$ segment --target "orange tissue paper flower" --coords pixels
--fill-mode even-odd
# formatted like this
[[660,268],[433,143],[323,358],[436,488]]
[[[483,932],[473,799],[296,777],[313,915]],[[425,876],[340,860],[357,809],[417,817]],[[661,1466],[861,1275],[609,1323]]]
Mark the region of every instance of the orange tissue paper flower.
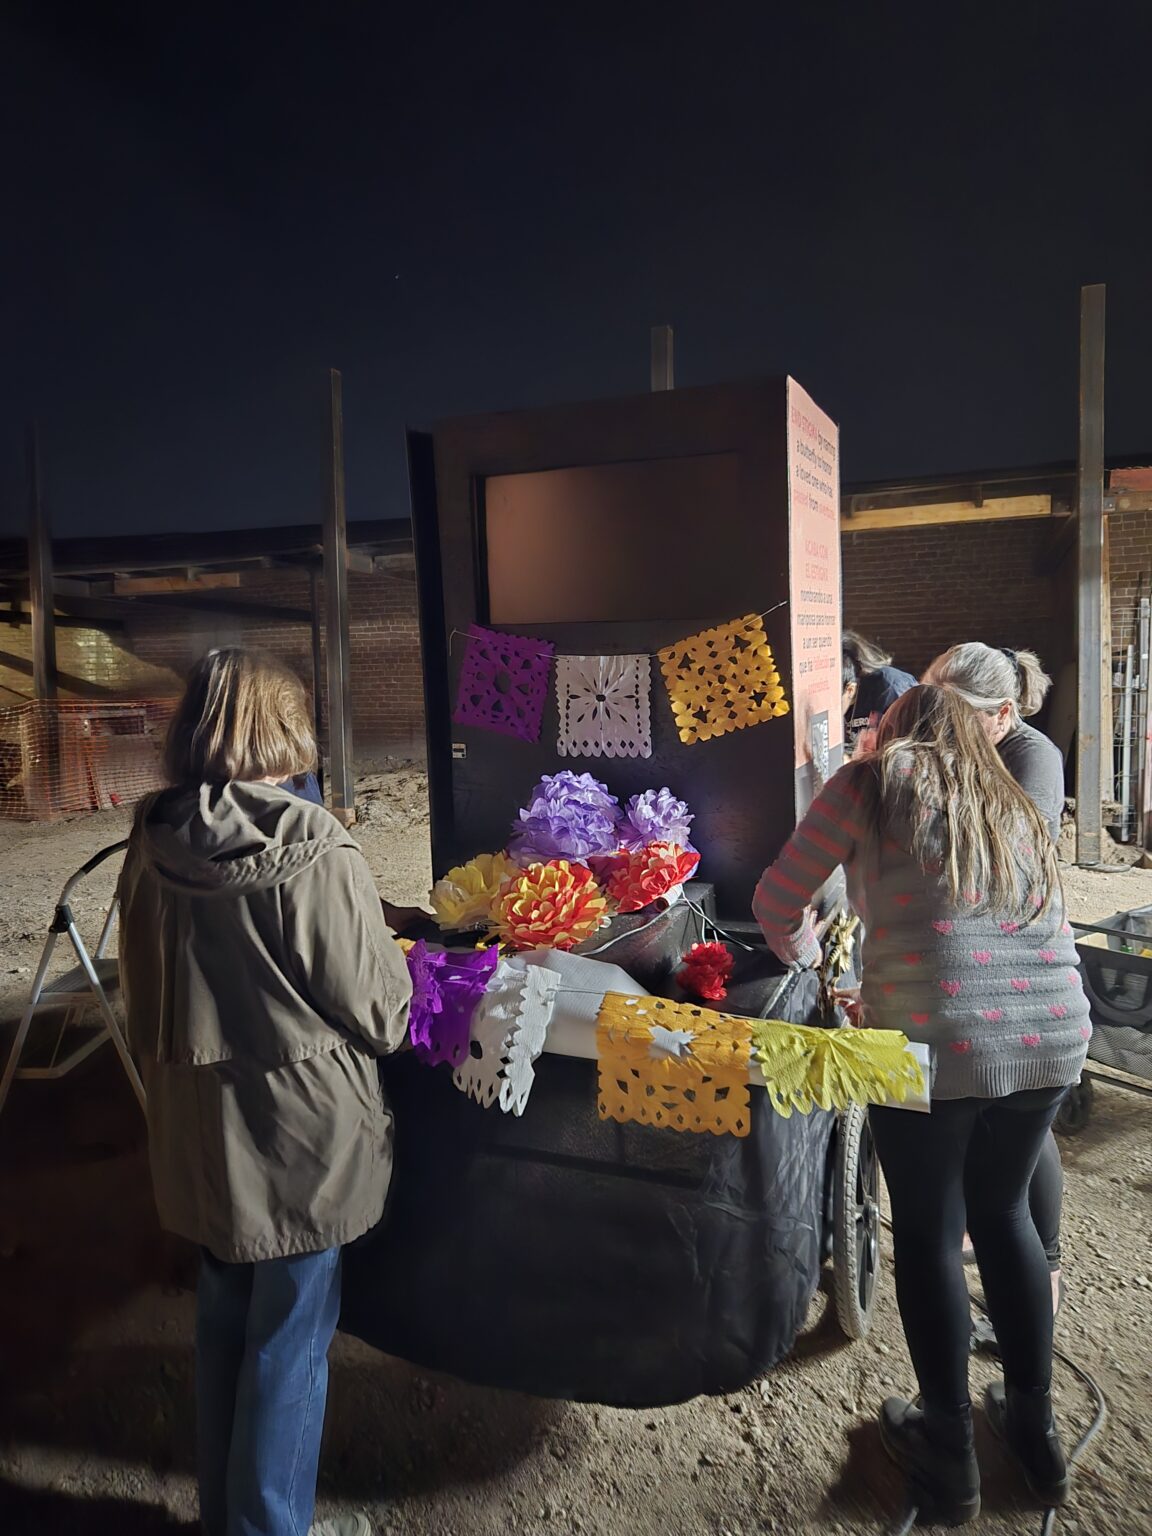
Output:
[[596,933],[607,917],[607,904],[591,870],[565,860],[555,860],[545,863],[534,863],[505,882],[493,908],[493,922],[500,941],[516,949],[553,948],[568,951]]
[[596,861],[606,896],[622,914],[641,910],[685,883],[695,871],[700,861],[700,855],[669,842],[653,842],[634,852],[623,852],[607,860]]

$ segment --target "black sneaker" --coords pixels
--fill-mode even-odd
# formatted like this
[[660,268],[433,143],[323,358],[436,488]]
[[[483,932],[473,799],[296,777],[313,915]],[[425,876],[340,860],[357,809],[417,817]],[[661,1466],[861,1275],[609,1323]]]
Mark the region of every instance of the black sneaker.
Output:
[[986,1415],[994,1432],[1007,1446],[1021,1467],[1030,1491],[1046,1507],[1062,1506],[1068,1498],[1070,1479],[1069,1469],[1060,1441],[1048,1393],[1020,1393],[1006,1390],[1004,1382],[995,1382],[987,1388],[984,1401]]
[[980,1479],[970,1416],[938,1426],[919,1408],[895,1396],[884,1403],[879,1416],[881,1438],[887,1453],[908,1477],[912,1500],[918,1506],[918,1524],[956,1527],[976,1519],[980,1512]]

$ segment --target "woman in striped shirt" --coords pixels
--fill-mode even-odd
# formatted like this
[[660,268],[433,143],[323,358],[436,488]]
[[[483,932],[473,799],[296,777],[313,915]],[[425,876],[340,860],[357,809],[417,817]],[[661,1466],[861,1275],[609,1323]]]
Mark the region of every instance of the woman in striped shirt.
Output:
[[[1054,841],[1059,840],[1065,792],[1063,755],[1052,741],[1025,721],[1039,712],[1052,685],[1035,652],[995,648],[977,641],[955,645],[931,663],[923,681],[952,689],[976,711],[979,722],[1013,778],[1036,805]],[[1054,1314],[1065,1299],[1060,1234],[1063,1199],[1063,1175],[1060,1151],[1051,1131],[1044,1143],[1029,1190],[1030,1209],[1049,1263]]]
[[1028,1210],[1028,1186],[1045,1137],[1066,1090],[1079,1077],[1090,1029],[1051,841],[1037,809],[1005,770],[971,708],[952,691],[929,686],[908,691],[883,717],[875,754],[850,763],[829,782],[757,889],[753,909],[771,947],[785,960],[814,965],[820,956],[807,914],[809,902],[839,865],[846,871],[849,896],[865,927],[861,1004],[867,1025],[901,1030],[933,1047],[932,1113],[874,1108],[872,1126],[891,1198],[898,1301],[923,1406],[889,1398],[879,1415],[884,1444],[912,1480],[923,1516],[958,1525],[979,1512],[979,1485],[968,1386],[970,1315],[960,1244],[967,1222],[1004,1361],[1006,1386],[991,1393],[987,1410],[1022,1463],[1033,1491],[1050,1503],[1066,1496],[1067,1472],[1051,1409],[1052,1312],[1046,1259]]

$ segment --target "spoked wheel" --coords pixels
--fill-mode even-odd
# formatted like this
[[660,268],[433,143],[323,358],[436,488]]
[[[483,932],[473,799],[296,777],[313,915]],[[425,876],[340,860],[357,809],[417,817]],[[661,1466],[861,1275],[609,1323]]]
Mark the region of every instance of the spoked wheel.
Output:
[[1066,1136],[1078,1135],[1086,1126],[1091,1114],[1094,1096],[1094,1090],[1090,1078],[1084,1077],[1070,1088],[1057,1113],[1054,1123],[1054,1129],[1059,1133]]
[[833,1275],[836,1312],[841,1328],[849,1339],[861,1339],[870,1332],[880,1261],[879,1165],[865,1107],[852,1104],[838,1119],[833,1198]]

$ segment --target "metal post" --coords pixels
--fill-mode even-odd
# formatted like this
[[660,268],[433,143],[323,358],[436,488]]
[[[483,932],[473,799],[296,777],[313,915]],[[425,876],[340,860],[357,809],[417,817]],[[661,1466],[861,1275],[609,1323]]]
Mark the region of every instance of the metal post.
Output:
[[314,568],[309,571],[311,648],[314,729],[317,746],[317,779],[322,794],[324,790],[324,776],[321,744],[323,740],[324,728],[323,694],[324,690],[324,680],[320,614],[319,579],[318,571]]
[[57,695],[57,671],[54,613],[53,557],[49,520],[43,498],[38,437],[35,424],[28,428],[27,442],[29,578],[32,636],[33,692],[36,700],[54,700]]
[[348,573],[341,373],[330,369],[330,482],[324,534],[324,580],[325,584],[328,702],[327,714],[331,771],[330,808],[346,827],[356,820],[351,756],[349,618]]
[[1104,406],[1105,285],[1097,284],[1081,288],[1078,486],[1079,557],[1078,574],[1078,735],[1076,799],[1076,833],[1077,863],[1084,868],[1100,864],[1102,859],[1102,791],[1101,776],[1103,556]]
[[1137,707],[1136,724],[1138,759],[1135,840],[1146,849],[1152,846],[1152,818],[1150,814],[1149,793],[1152,786],[1152,741],[1150,706],[1152,702],[1149,673],[1150,656],[1149,651],[1152,626],[1152,604],[1146,596],[1139,602]]
[[1124,842],[1130,841],[1130,830],[1135,823],[1136,818],[1133,801],[1132,753],[1134,674],[1134,646],[1130,644],[1127,648],[1125,666],[1121,724],[1120,783],[1117,797],[1121,807],[1121,835]]
[[651,388],[653,392],[673,390],[674,386],[673,329],[667,325],[652,326],[651,335]]

